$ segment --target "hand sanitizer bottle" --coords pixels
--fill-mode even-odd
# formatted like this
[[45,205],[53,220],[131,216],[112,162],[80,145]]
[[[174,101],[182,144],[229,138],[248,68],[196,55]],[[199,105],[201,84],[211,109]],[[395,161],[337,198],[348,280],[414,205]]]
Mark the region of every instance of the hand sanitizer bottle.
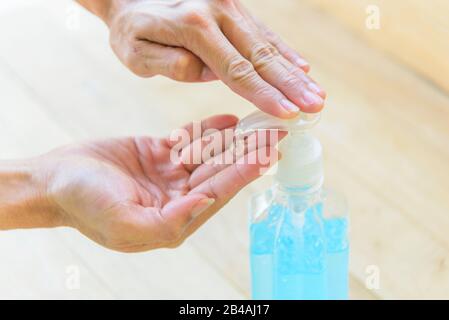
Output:
[[348,228],[348,212],[345,200],[335,192],[323,188],[323,165],[321,144],[309,131],[319,120],[319,115],[301,114],[293,120],[282,120],[261,112],[255,112],[242,120],[236,130],[236,136],[259,130],[280,130],[289,132],[280,147],[283,157],[278,166],[273,187],[253,196],[250,202],[250,253],[252,288],[252,298],[260,299],[348,299],[348,255],[349,251]]

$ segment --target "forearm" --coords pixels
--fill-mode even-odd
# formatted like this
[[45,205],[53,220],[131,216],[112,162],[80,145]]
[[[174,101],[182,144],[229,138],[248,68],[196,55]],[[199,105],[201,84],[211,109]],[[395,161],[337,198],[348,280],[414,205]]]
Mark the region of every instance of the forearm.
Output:
[[46,193],[46,178],[43,172],[39,171],[38,160],[25,160],[23,161],[0,161],[0,230],[16,229],[21,228],[30,228],[53,227],[60,225],[60,220],[54,206],[50,202]]

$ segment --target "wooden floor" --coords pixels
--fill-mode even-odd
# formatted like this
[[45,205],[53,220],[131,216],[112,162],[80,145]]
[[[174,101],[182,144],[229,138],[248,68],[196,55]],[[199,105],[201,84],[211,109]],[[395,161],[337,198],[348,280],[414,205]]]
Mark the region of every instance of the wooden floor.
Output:
[[[431,298],[449,298],[449,101],[447,80],[448,46],[436,41],[433,56],[424,56],[409,34],[423,34],[422,40],[427,51],[432,44],[418,23],[408,27],[418,30],[404,32],[404,41],[391,23],[373,35],[350,18],[366,14],[358,1],[247,0],[243,1],[312,62],[312,75],[325,87],[329,97],[325,114],[316,131],[325,148],[327,184],[345,192],[351,208],[351,295],[352,299]],[[56,146],[84,139],[135,134],[161,135],[186,122],[217,113],[230,112],[243,116],[255,109],[219,83],[187,85],[160,78],[145,80],[135,77],[119,64],[108,46],[107,30],[97,19],[82,11],[68,0],[18,0],[0,2],[0,158],[20,158],[42,153]],[[128,255],[108,251],[90,242],[74,231],[65,229],[1,232],[0,237],[0,298],[166,298],[237,299],[249,297],[248,245],[246,201],[251,193],[267,185],[269,181],[265,178],[244,190],[223,210],[180,248]],[[380,270],[380,287],[374,290],[366,289],[367,268],[374,265]],[[383,1],[368,1],[382,4],[389,15],[398,3],[419,3],[415,1],[398,0],[389,6]],[[449,28],[442,25],[433,36],[448,35]],[[73,287],[72,278],[79,270],[80,288]],[[437,14],[449,7],[439,0],[433,0],[441,6]]]

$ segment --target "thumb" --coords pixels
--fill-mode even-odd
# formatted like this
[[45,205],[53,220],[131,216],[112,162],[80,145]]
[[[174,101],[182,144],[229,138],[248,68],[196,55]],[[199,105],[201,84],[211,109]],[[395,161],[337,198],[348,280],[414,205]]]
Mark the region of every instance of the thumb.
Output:
[[196,218],[203,213],[215,203],[215,199],[206,197],[206,195],[199,193],[193,194],[184,196],[178,199],[172,201],[165,205],[161,212],[162,216],[168,225],[175,230],[178,230],[180,233],[184,231],[189,224]]
[[181,47],[171,47],[147,41],[141,41],[138,47],[138,53],[136,57],[137,72],[140,76],[149,77],[160,75],[170,78],[177,81],[188,82],[204,82],[218,79],[208,67],[204,64],[202,60],[191,52]]

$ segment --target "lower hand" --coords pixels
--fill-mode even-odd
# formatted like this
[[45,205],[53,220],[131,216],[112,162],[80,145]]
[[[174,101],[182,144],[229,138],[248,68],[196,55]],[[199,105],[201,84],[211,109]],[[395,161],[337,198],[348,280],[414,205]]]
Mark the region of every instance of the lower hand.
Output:
[[[216,165],[201,163],[194,165],[184,160],[176,165],[169,156],[174,144],[167,138],[133,137],[94,142],[60,148],[39,158],[34,166],[41,177],[45,177],[45,202],[58,216],[52,218],[53,226],[61,225],[75,228],[91,239],[104,246],[117,251],[128,252],[143,251],[163,247],[175,247],[220,209],[242,188],[260,175],[260,170],[267,164],[242,162],[229,165]],[[214,128],[222,131],[234,127],[237,121],[236,117],[223,115],[209,118],[202,122],[203,130]],[[248,150],[245,156],[249,158],[253,152],[266,152],[272,159],[277,158],[277,151],[267,144],[252,151]],[[194,145],[199,143],[205,148],[204,140],[200,138],[184,146],[180,152],[181,155],[189,154]],[[191,131],[191,126],[186,126],[187,131]]]

